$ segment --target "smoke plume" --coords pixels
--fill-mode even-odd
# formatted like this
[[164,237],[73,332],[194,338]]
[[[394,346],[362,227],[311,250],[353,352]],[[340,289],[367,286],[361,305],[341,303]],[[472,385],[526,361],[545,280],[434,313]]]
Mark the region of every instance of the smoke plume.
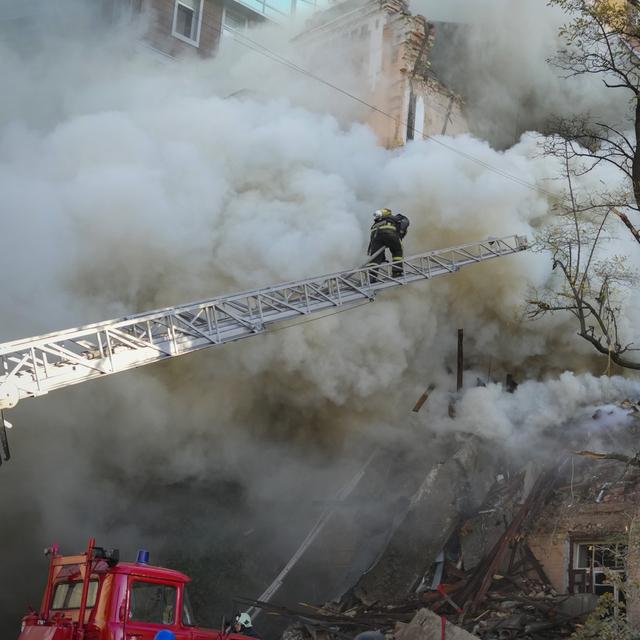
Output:
[[441,3],[434,0],[412,0],[411,9],[436,23],[436,43],[432,58],[433,68],[445,83],[464,97],[471,126],[475,133],[502,148],[509,146],[524,132],[530,130],[547,131],[554,119],[589,113],[596,122],[612,123],[623,128],[628,121],[629,104],[623,93],[606,88],[601,77],[594,75],[572,77],[548,63],[564,44],[558,32],[571,17],[560,9],[535,0],[512,2],[508,0],[482,0],[471,2],[452,1]]
[[[32,47],[24,49],[18,36],[0,42],[0,75],[11,89],[0,103],[0,220],[3,242],[1,253],[2,341],[107,318],[350,267],[363,262],[372,210],[385,205],[411,218],[407,254],[510,233],[532,235],[551,217],[549,197],[487,169],[487,165],[561,196],[558,161],[539,156],[538,135],[530,132],[504,152],[469,134],[446,140],[415,141],[400,151],[384,151],[365,126],[348,122],[352,107],[344,97],[252,50],[231,49],[214,60],[161,60],[139,43],[140,25],[97,28],[94,15],[75,2],[59,7],[63,30],[50,29],[31,18]],[[540,429],[562,424],[581,408],[640,392],[638,380],[595,378],[605,367],[574,334],[568,318],[555,317],[531,325],[523,319],[522,304],[528,287],[544,285],[550,275],[547,256],[530,252],[466,269],[455,276],[382,295],[374,304],[312,322],[22,403],[11,415],[13,460],[1,469],[3,560],[0,572],[0,629],[11,638],[27,603],[36,604],[46,571],[35,550],[55,540],[73,553],[90,534],[129,553],[145,543],[161,550],[160,558],[209,572],[210,598],[227,604],[234,579],[257,596],[318,514],[312,501],[331,496],[378,443],[393,442],[424,448],[427,461],[438,455],[433,435],[458,428],[503,441],[513,437],[522,448]],[[528,381],[511,397],[497,384],[464,393],[457,422],[448,417],[457,327],[465,327],[468,379],[501,380],[507,370]],[[431,381],[438,386],[422,418],[408,419],[414,401]],[[624,322],[637,332],[638,293],[631,291]],[[267,31],[255,36],[289,56],[295,52]],[[478,89],[477,108],[485,112],[498,96]],[[604,175],[595,171],[583,177],[577,187],[587,191]],[[535,50],[536,69],[543,70],[545,57]],[[332,77],[330,63],[317,74]]]

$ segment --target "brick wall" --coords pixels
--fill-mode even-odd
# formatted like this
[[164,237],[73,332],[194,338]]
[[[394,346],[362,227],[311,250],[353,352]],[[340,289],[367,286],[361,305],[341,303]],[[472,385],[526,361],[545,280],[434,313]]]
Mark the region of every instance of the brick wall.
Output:
[[202,20],[200,29],[199,46],[195,46],[172,36],[173,22],[176,0],[145,0],[144,9],[150,16],[150,26],[147,38],[150,44],[163,52],[173,56],[195,53],[202,56],[211,56],[217,51],[222,25],[222,18],[223,10],[222,0],[205,0],[202,5]]
[[[611,473],[594,475],[589,482],[576,485],[574,495],[571,488],[559,490],[541,512],[527,536],[528,543],[535,556],[542,565],[554,588],[559,592],[566,592],[570,559],[570,544],[576,541],[605,541],[614,538],[618,541],[626,536],[631,522],[640,504],[640,485],[637,474],[627,474],[624,480],[620,480],[621,465],[612,467]],[[610,486],[599,496],[604,480],[611,480]],[[602,501],[596,502],[597,496]],[[595,473],[601,470],[594,468]]]
[[325,46],[346,46],[347,63],[359,71],[363,85],[354,91],[368,103],[374,105],[378,110],[362,107],[356,116],[373,130],[381,145],[391,149],[402,145],[406,142],[408,114],[413,113],[414,138],[442,133],[457,134],[468,130],[459,98],[455,97],[433,77],[428,78],[428,53],[433,37],[430,27],[422,16],[413,16],[408,13],[408,4],[402,0],[371,0],[358,11],[351,11],[345,6],[340,15],[339,4],[313,17],[307,24],[309,30],[298,39],[315,55],[320,57]]

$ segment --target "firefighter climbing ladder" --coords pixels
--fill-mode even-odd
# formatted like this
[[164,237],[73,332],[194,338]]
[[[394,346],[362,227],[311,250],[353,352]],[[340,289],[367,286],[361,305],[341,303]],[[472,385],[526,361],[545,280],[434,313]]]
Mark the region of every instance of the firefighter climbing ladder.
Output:
[[[457,272],[462,267],[527,250],[527,239],[520,236],[508,236],[429,252],[409,257],[403,261],[404,276],[392,278],[388,266],[363,267],[182,305],[138,314],[30,338],[0,344],[0,410],[12,408],[22,399],[46,394],[53,390],[266,332],[270,325],[310,316],[322,317],[322,312],[353,306],[361,302],[374,301],[378,292]],[[0,429],[4,437],[4,421],[0,418]]]

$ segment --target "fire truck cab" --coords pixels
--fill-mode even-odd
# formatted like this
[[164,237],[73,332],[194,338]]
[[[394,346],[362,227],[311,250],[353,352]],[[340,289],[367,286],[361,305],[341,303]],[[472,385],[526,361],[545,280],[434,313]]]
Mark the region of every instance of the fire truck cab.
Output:
[[135,563],[119,562],[118,551],[95,547],[95,540],[91,538],[87,551],[79,556],[61,556],[56,546],[45,551],[51,556],[47,584],[39,612],[32,611],[23,618],[19,640],[153,640],[161,630],[170,631],[177,640],[246,640],[246,636],[201,628],[195,625],[186,587],[190,580],[188,576],[177,571],[149,565],[149,553],[141,550]]

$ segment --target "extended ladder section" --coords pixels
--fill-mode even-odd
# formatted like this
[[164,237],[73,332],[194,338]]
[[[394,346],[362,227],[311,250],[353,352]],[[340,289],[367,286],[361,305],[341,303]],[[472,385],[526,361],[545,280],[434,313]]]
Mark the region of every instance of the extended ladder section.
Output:
[[404,276],[391,277],[388,265],[359,268],[202,301],[134,315],[31,338],[0,344],[0,409],[12,408],[22,398],[39,396],[60,388],[265,332],[270,325],[305,317],[375,299],[379,291],[454,273],[465,266],[516,253],[527,248],[526,237],[510,236],[425,253],[409,257],[402,261]]

